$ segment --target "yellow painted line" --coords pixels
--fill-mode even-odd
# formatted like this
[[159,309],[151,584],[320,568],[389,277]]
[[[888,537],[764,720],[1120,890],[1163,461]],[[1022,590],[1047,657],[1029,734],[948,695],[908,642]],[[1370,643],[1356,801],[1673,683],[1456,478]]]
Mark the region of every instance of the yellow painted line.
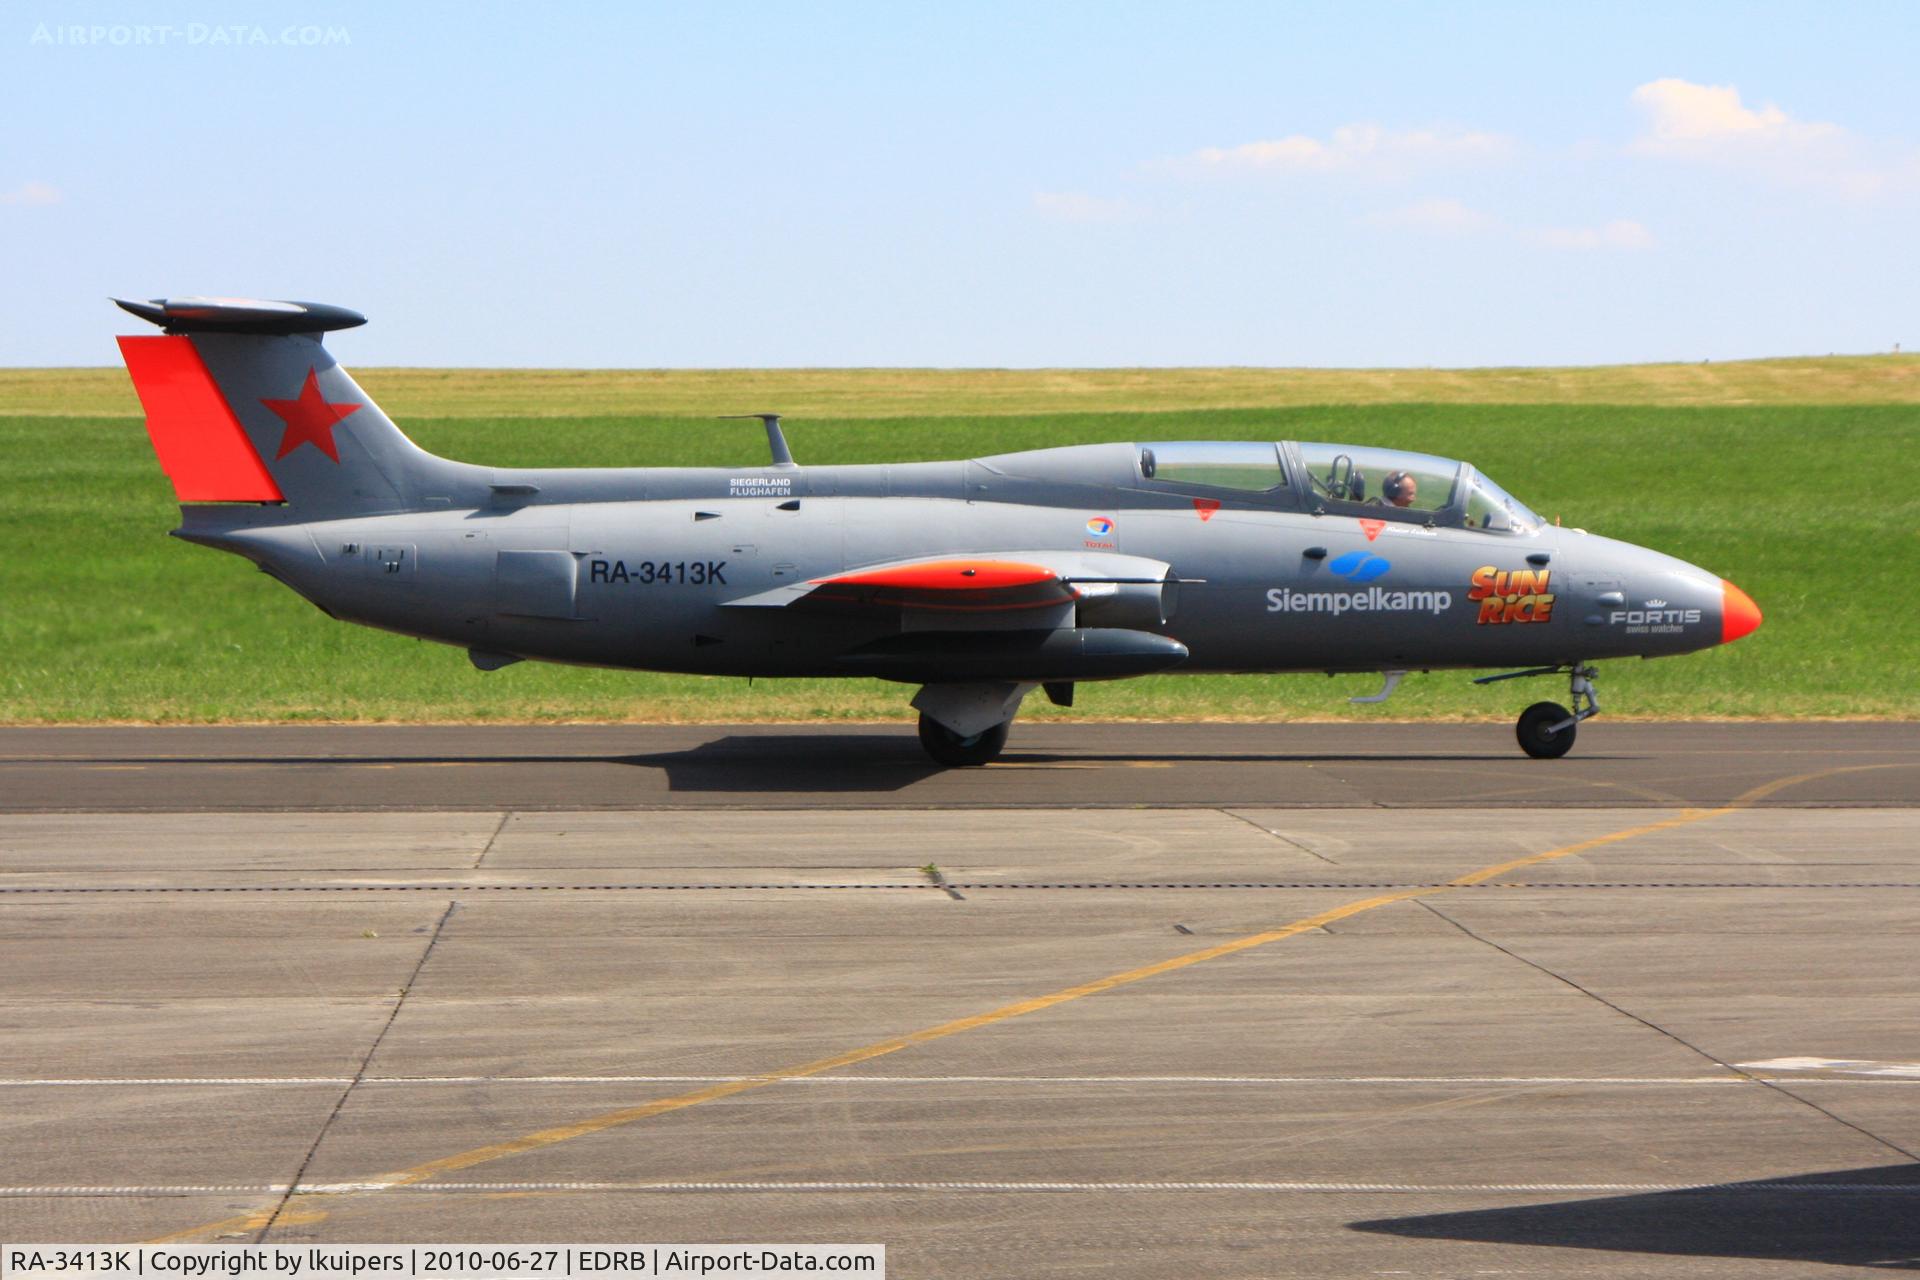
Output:
[[[838,1055],[730,1081],[620,1109],[395,1170],[354,1184],[350,1191],[324,1193],[329,1200],[342,1195],[364,1195],[411,1184],[774,1085],[818,1075],[1102,993],[1297,936],[1384,906],[1480,884],[1515,870],[1579,854],[1643,836],[1721,817],[1785,788],[1830,774],[1885,766],[1851,766],[1782,778],[1754,788],[1720,808],[1685,810],[1674,817],[1635,826],[1469,872],[1438,886],[1406,889],[1353,901],[1272,929],[854,1049]],[[273,1219],[269,1210],[191,1228],[149,1243],[171,1242],[237,1230],[260,1229]]]
[[[143,1243],[162,1244],[194,1240],[204,1236],[211,1239],[261,1230],[274,1220],[274,1211],[269,1207],[168,1235],[153,1238]],[[277,1226],[313,1225],[329,1217],[328,1212],[315,1210],[289,1210],[278,1217]]]
[[1444,892],[1452,888],[1481,884],[1512,871],[1569,856],[1636,837],[1726,815],[1735,811],[1740,802],[1713,809],[1687,809],[1675,817],[1630,828],[1538,854],[1523,857],[1475,871],[1449,881],[1437,889],[1418,892]]
[[1915,768],[1920,766],[1914,762],[1887,762],[1872,764],[1834,767],[1781,778],[1754,788],[1731,801],[1730,806],[1739,807],[1749,805],[1791,787],[1807,782],[1836,775],[1896,768]]

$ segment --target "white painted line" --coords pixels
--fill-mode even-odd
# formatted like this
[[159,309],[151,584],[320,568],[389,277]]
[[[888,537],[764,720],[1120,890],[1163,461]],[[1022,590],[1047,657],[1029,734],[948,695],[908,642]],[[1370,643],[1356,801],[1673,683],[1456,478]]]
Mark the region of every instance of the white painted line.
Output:
[[[536,1192],[591,1193],[730,1193],[953,1192],[1036,1193],[1083,1192],[1157,1193],[1174,1192],[1247,1192],[1317,1194],[1601,1194],[1687,1192],[1735,1194],[1920,1194],[1920,1183],[1845,1183],[1785,1182],[1558,1183],[1550,1182],[1451,1184],[1269,1181],[902,1181],[868,1180],[864,1181],[750,1181],[420,1183],[396,1185],[382,1182],[301,1184],[297,1194],[321,1195],[384,1191],[405,1194]],[[289,1190],[285,1184],[221,1185],[192,1184],[144,1186],[0,1186],[0,1198],[55,1197],[149,1197],[211,1194],[282,1195]]]
[[[990,1085],[1154,1084],[1256,1086],[1277,1085],[1510,1085],[1661,1086],[1738,1085],[1752,1083],[1756,1077],[1737,1075],[1678,1077],[1469,1076],[1263,1076],[1137,1075],[1061,1076],[967,1075],[935,1076],[824,1075],[783,1080],[777,1083],[802,1086],[931,1085],[973,1084]],[[441,1076],[373,1077],[362,1079],[359,1086],[717,1084],[762,1079],[751,1075],[583,1075],[515,1076]],[[354,1082],[351,1077],[169,1077],[155,1078],[0,1078],[0,1088],[63,1087],[266,1087],[343,1086]],[[1858,1072],[1850,1079],[1777,1078],[1795,1084],[1873,1084],[1920,1083],[1920,1066],[1911,1073],[1886,1071]],[[1743,1064],[1755,1068],[1772,1064]]]
[[249,1077],[229,1078],[50,1078],[46,1079],[12,1078],[0,1079],[0,1087],[146,1087],[169,1086],[278,1086],[344,1085],[352,1083],[352,1078]]
[[38,1186],[0,1187],[0,1198],[79,1196],[114,1197],[175,1196],[205,1194],[220,1194],[273,1195],[284,1194],[288,1189],[287,1184],[261,1184],[257,1185],[171,1185],[149,1186]]
[[1920,1063],[1807,1057],[1784,1057],[1739,1065],[1744,1069],[1784,1071],[1825,1071],[1875,1077],[1920,1080]]

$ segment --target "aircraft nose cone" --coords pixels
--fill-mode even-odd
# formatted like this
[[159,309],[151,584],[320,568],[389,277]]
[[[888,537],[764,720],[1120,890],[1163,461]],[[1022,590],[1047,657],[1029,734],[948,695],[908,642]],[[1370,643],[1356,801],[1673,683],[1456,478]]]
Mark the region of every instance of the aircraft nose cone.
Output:
[[1761,611],[1752,599],[1741,589],[1723,578],[1721,584],[1723,594],[1721,643],[1729,643],[1747,635],[1757,629],[1763,620]]

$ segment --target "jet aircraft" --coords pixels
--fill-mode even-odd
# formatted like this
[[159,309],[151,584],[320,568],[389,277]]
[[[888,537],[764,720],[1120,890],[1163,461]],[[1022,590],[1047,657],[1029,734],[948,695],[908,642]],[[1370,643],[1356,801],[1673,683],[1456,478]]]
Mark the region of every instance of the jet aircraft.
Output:
[[357,312],[324,304],[199,298],[115,302],[165,332],[119,338],[160,461],[183,509],[175,537],[241,555],[333,617],[461,647],[482,672],[527,660],[729,676],[872,676],[913,686],[924,748],[943,766],[982,765],[1000,753],[1022,701],[1036,690],[1069,707],[1077,684],[1164,672],[1383,672],[1382,702],[1409,671],[1501,668],[1480,681],[1564,675],[1571,706],[1541,700],[1519,715],[1516,739],[1531,757],[1561,757],[1596,710],[1594,660],[1678,654],[1734,641],[1762,622],[1753,600],[1715,574],[1654,550],[1547,523],[1471,465],[1424,454],[1336,443],[1157,440],[1042,449],[960,461],[808,467],[792,457],[777,414],[759,414],[771,449],[766,465],[722,468],[496,468],[439,458],[415,446],[329,355],[323,335],[366,322]]

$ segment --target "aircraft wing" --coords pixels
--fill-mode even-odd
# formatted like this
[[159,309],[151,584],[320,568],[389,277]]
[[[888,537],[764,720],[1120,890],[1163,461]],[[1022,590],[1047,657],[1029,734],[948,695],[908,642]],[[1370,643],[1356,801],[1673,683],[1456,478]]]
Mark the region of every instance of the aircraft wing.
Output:
[[[1169,564],[1115,553],[1040,552],[1000,552],[969,556],[946,556],[880,563],[794,584],[728,602],[730,607],[788,608],[807,613],[869,614],[887,612],[969,615],[1004,614],[1007,630],[1056,625],[1037,616],[1062,611],[1082,602],[1096,605],[1126,593],[1159,596],[1174,585]],[[979,628],[984,618],[967,624]]]
[[887,632],[840,655],[838,665],[849,673],[922,683],[986,680],[1041,683],[1123,678],[1168,669],[1189,656],[1183,643],[1155,631],[1172,613],[1178,583],[1168,563],[1113,553],[1055,551],[934,557],[876,564],[782,587],[730,602],[733,607],[784,609],[800,615],[859,619]]

